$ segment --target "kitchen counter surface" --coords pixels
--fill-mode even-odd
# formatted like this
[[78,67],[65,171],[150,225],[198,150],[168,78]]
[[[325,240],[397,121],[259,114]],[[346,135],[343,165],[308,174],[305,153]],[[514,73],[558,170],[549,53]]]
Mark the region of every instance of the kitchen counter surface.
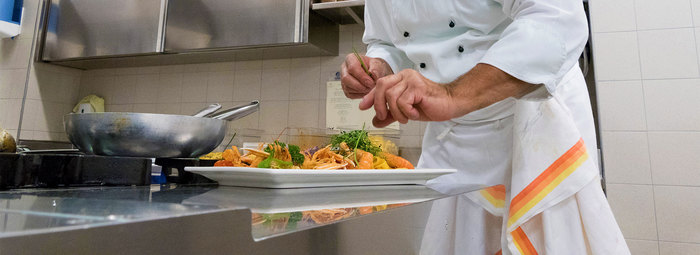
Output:
[[448,196],[423,186],[409,185],[284,189],[261,189],[210,185],[206,186],[169,184],[134,187],[93,187],[62,189],[24,190],[0,191],[0,240],[29,240],[34,236],[47,236],[120,226],[126,227],[151,222],[162,222],[166,225],[174,219],[203,215],[221,215],[235,221],[233,235],[259,242],[274,237],[301,232],[323,226],[330,226],[336,223],[368,217],[406,208]]

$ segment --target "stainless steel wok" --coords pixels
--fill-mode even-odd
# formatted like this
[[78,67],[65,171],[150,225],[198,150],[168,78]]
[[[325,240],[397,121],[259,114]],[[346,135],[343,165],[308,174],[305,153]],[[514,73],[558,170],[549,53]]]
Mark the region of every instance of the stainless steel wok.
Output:
[[259,108],[259,103],[255,101],[250,104],[233,108],[209,118],[180,115],[137,113],[122,113],[116,112],[68,114],[64,116],[64,126],[70,140],[77,148],[86,153],[91,154],[113,156],[168,158],[186,158],[197,157],[212,151],[221,143],[226,133],[228,121],[238,119],[254,112]]

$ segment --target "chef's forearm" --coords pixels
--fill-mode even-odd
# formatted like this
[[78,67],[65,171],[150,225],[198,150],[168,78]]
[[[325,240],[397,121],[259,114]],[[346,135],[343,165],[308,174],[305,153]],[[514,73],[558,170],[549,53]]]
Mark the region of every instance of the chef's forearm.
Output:
[[491,65],[481,63],[478,64],[468,72],[451,83],[446,84],[446,88],[458,110],[455,117],[462,116],[469,113],[486,107],[509,97],[514,97],[518,98],[536,89],[537,85],[527,83],[520,80]]

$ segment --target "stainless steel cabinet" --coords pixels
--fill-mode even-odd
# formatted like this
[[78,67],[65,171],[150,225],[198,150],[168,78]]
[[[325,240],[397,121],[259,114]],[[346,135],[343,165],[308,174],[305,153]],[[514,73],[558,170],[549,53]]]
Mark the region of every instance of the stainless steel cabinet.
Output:
[[250,1],[216,0],[48,0],[43,31],[45,35],[41,60],[85,69],[111,67],[227,61],[257,58],[278,58],[326,55],[338,55],[338,25],[311,11],[311,0],[258,0]]
[[210,48],[227,48],[298,43],[306,43],[307,39],[303,30],[308,28],[308,24],[309,0],[288,0],[282,1],[274,0],[238,1],[222,0],[170,0],[168,4],[165,51],[186,51]]
[[45,45],[43,49],[42,59],[47,61],[97,57],[133,55],[138,54],[155,54],[161,51],[163,15],[161,11],[164,0],[50,0],[48,7],[48,21],[45,26]]

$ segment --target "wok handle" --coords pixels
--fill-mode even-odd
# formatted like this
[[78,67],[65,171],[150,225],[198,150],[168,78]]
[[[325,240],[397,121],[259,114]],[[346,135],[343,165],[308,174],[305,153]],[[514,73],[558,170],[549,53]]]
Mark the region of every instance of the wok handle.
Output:
[[222,108],[222,107],[220,104],[216,103],[214,104],[212,104],[200,110],[192,116],[197,117],[207,117],[211,115],[215,112]]
[[251,114],[259,110],[259,101],[255,100],[248,104],[234,107],[230,109],[220,112],[216,113],[212,118],[230,121],[236,120]]

